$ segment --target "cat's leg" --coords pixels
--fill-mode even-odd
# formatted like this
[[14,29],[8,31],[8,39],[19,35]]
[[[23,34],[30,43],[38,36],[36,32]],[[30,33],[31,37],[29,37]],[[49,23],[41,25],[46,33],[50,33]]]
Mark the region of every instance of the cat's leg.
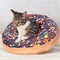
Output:
[[29,37],[29,35],[25,34],[24,36],[19,34],[18,37],[18,39],[14,42],[19,42],[19,41],[28,39]]
[[19,38],[15,40],[16,43],[21,41],[21,39]]
[[19,34],[17,40],[16,38],[15,42],[20,42],[22,40],[22,36]]

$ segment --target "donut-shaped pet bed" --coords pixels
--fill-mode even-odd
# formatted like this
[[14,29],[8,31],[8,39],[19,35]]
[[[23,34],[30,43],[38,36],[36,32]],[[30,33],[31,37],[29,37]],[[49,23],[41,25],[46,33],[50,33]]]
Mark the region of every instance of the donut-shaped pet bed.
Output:
[[28,14],[27,16],[30,21],[32,22],[36,21],[36,25],[37,23],[39,26],[39,33],[34,36],[31,37],[27,40],[22,41],[24,40],[22,40],[17,43],[16,44],[15,40],[18,39],[19,32],[17,28],[14,26],[13,22],[12,22],[7,26],[2,35],[3,45],[5,49],[9,52],[17,54],[33,54],[42,53],[50,50],[57,42],[59,38],[59,30],[56,24],[52,19],[45,15],[35,14]]

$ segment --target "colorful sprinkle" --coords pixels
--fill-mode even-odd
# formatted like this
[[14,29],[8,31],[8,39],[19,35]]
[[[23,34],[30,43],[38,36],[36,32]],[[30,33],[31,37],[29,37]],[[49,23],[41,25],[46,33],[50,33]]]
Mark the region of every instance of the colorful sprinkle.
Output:
[[12,22],[7,26],[2,35],[3,43],[7,45],[6,46],[12,47],[16,48],[14,47],[21,48],[25,48],[32,47],[36,45],[42,45],[50,41],[55,37],[57,33],[56,28],[57,26],[55,22],[47,16],[43,15],[39,15],[35,14],[36,15],[32,14],[28,14],[27,16],[29,20],[33,23],[37,23],[39,26],[39,34],[38,32],[37,36],[31,37],[27,40],[21,40],[20,42],[16,43],[15,40],[18,39],[18,35],[19,33],[17,29]]

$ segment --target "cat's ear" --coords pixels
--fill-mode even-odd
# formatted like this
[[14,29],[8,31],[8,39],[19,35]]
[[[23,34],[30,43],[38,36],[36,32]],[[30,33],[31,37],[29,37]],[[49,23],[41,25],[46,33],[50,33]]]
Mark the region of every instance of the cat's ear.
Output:
[[22,13],[15,11],[12,9],[11,10],[12,14],[13,12],[14,17],[17,16],[23,16],[21,15],[25,16],[26,14],[26,12]]
[[12,9],[11,10],[11,11],[13,14],[15,16],[17,12]]
[[27,16],[27,11],[26,11],[21,15],[23,16],[22,19],[25,19]]
[[27,12],[26,10],[23,14],[24,18],[25,17],[27,16]]

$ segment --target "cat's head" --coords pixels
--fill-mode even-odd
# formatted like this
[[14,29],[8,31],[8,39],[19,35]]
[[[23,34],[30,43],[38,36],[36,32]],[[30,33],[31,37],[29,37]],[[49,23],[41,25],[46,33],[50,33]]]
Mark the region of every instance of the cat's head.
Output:
[[24,24],[26,23],[27,19],[26,20],[27,16],[27,12],[26,11],[23,13],[18,12],[11,9],[12,12],[14,17],[13,18],[13,22],[15,26],[25,25]]

